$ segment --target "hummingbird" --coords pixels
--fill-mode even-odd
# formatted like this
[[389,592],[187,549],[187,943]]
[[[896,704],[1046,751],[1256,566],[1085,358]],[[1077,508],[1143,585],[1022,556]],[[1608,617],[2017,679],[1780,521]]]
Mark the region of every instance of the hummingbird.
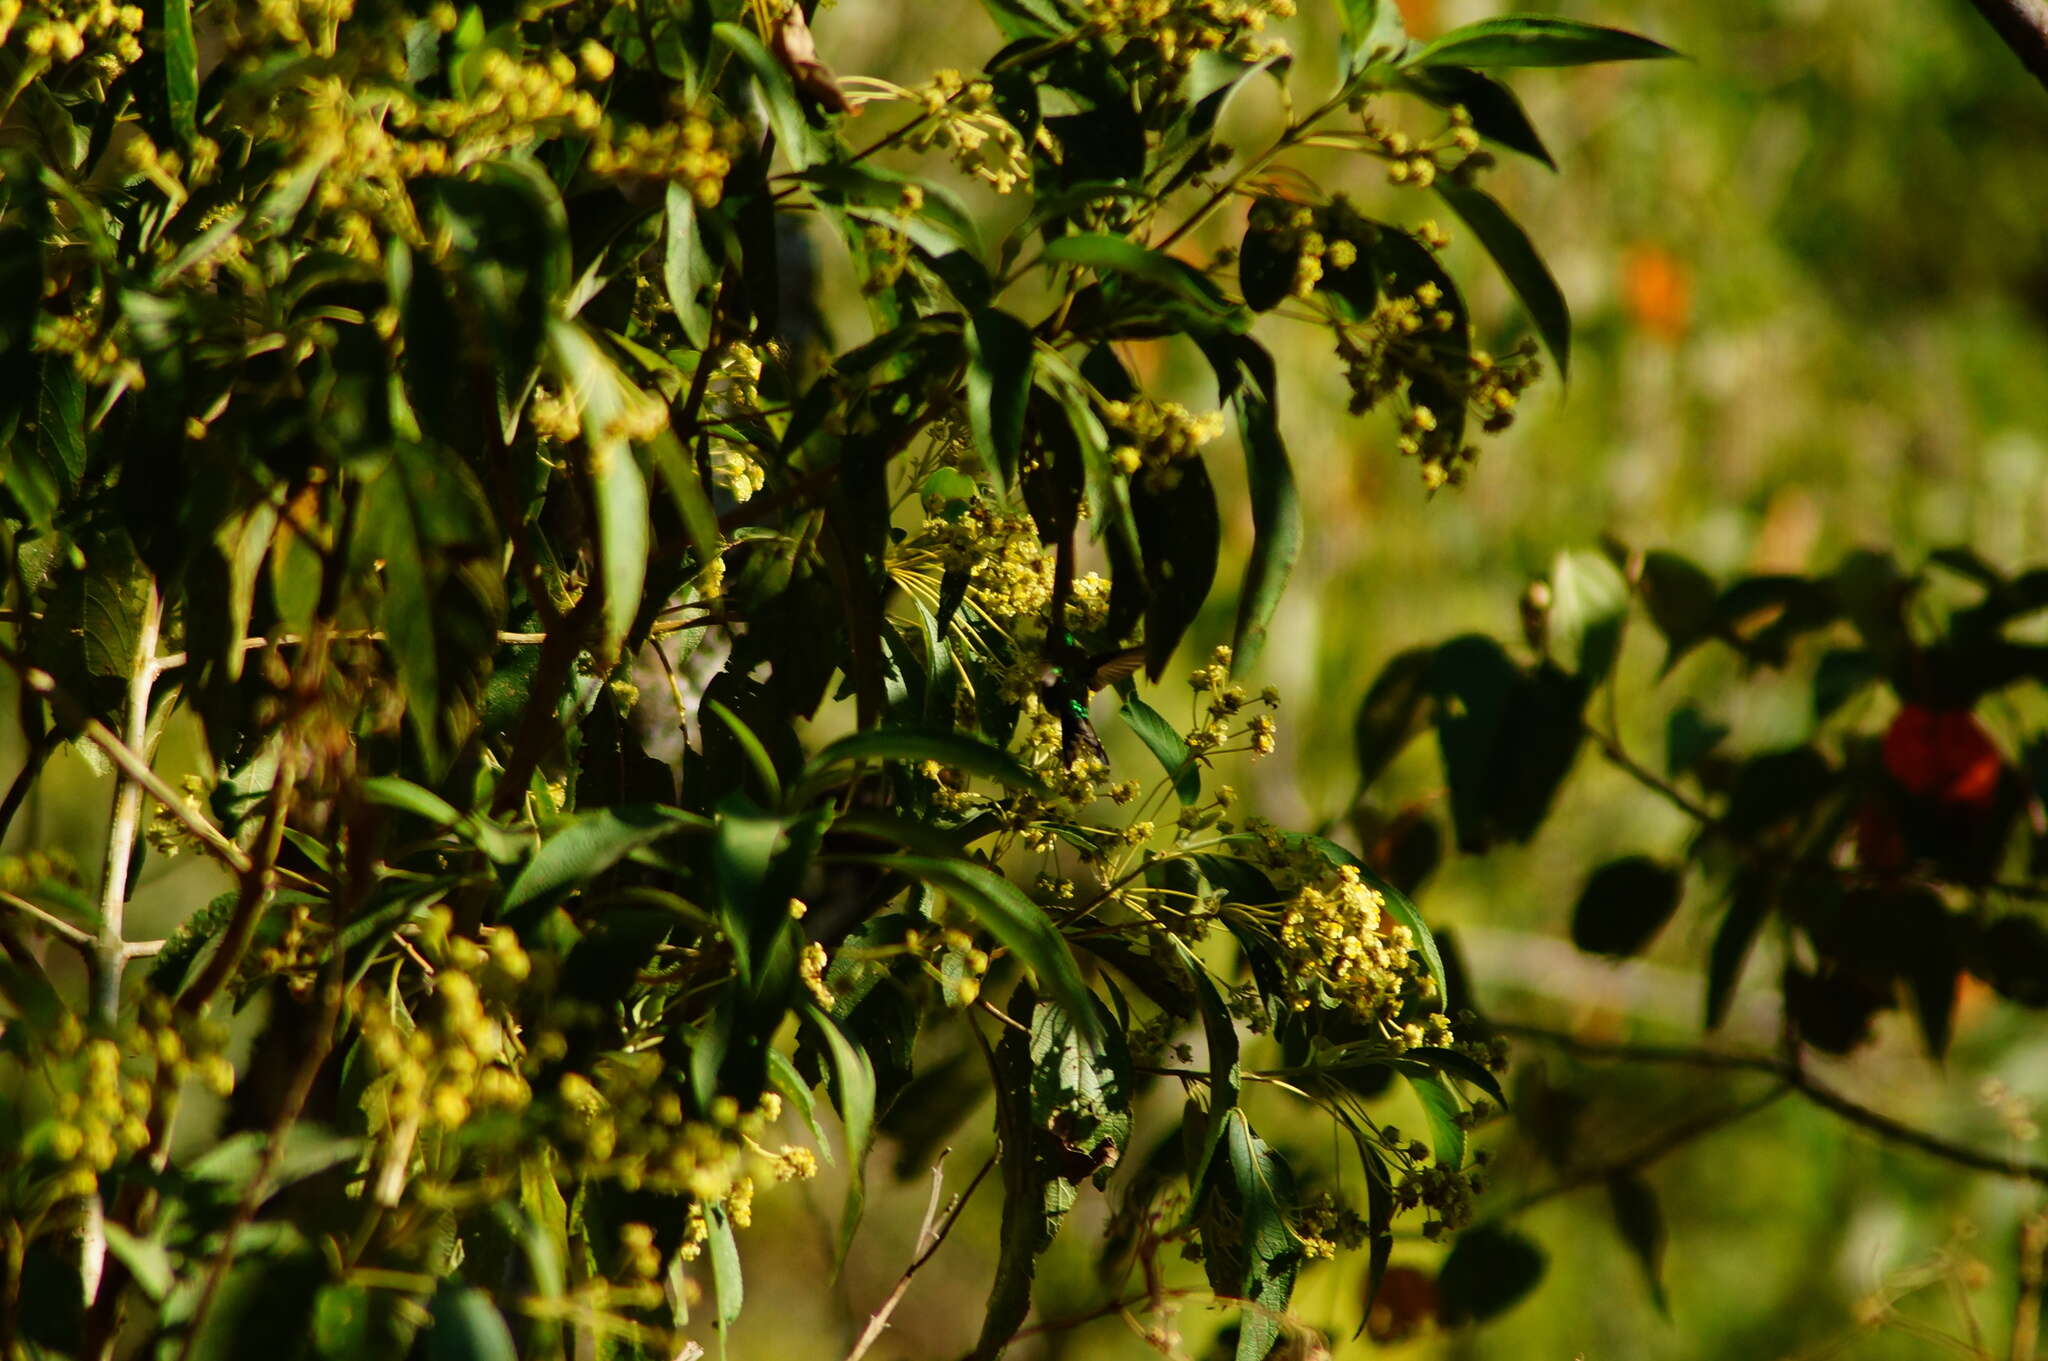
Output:
[[1107,755],[1090,719],[1089,700],[1093,693],[1121,679],[1134,675],[1143,665],[1146,650],[1141,646],[1092,654],[1082,647],[1070,631],[1062,631],[1056,643],[1049,643],[1039,685],[1042,704],[1060,720],[1062,737],[1060,763],[1067,768],[1082,755],[1107,767]]

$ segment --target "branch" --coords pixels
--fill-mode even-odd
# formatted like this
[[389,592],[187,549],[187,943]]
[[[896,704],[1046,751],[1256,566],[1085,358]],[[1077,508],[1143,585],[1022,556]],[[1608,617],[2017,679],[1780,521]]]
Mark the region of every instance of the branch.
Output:
[[953,1202],[944,1220],[933,1230],[932,1225],[942,1188],[941,1165],[934,1165],[932,1197],[919,1238],[919,1254],[904,1271],[890,1293],[871,1317],[844,1361],[858,1361],[880,1337],[914,1277],[936,1252],[951,1231],[965,1207],[996,1162],[992,1155],[982,1166],[966,1188]]
[[1780,1082],[1755,1099],[1702,1114],[1671,1127],[1629,1155],[1572,1173],[1557,1183],[1522,1196],[1499,1213],[1511,1216],[1545,1201],[1607,1180],[1617,1174],[1637,1172],[1700,1137],[1743,1120],[1769,1106],[1796,1089]]
[[2048,4],[2041,0],[1970,0],[1976,9],[2034,77],[2048,88]]
[[0,890],[0,903],[28,917],[75,948],[90,955],[95,946],[95,936],[26,899],[6,890]]
[[2048,1165],[1991,1154],[1911,1126],[1839,1094],[1806,1072],[1795,1060],[1698,1048],[1604,1043],[1589,1041],[1539,1027],[1497,1022],[1494,1027],[1503,1034],[1530,1039],[1581,1057],[1604,1060],[1674,1064],[1712,1069],[1746,1071],[1772,1076],[1811,1103],[1885,1139],[1965,1168],[2048,1186]]
[[14,650],[0,645],[0,659],[18,671],[25,686],[46,700],[64,723],[103,751],[122,776],[135,782],[214,855],[238,875],[246,873],[250,863],[245,853],[213,824],[193,810],[156,775],[145,759],[59,687],[51,674],[31,664]]

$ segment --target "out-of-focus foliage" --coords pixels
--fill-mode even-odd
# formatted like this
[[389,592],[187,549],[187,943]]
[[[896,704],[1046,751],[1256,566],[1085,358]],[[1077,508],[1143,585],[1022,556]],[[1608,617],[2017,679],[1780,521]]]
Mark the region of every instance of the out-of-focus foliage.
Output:
[[[1483,177],[1499,149],[1549,159],[1501,71],[1670,56],[1634,33],[1555,18],[1502,17],[1412,41],[1393,5],[1348,0],[1337,69],[1300,78],[1270,25],[1292,4],[997,0],[983,67],[902,84],[833,67],[799,7],[774,4],[165,4],[6,9],[0,177],[0,507],[18,754],[0,832],[82,758],[112,790],[94,866],[27,835],[0,898],[0,1353],[45,1356],[663,1355],[724,1344],[747,1301],[755,1188],[839,1168],[833,1258],[856,1251],[876,1130],[971,1116],[974,1103],[917,1089],[978,1062],[992,1091],[1003,1226],[973,1354],[995,1357],[1027,1326],[1039,1259],[1067,1219],[1117,1185],[1099,1286],[1168,1348],[1181,1296],[1228,1302],[1239,1361],[1309,1343],[1294,1303],[1308,1265],[1354,1247],[1377,1282],[1398,1229],[1436,1240],[1473,1218],[1472,1126],[1501,1103],[1499,1040],[1457,1027],[1444,960],[1404,891],[1334,841],[1243,813],[1218,763],[1274,750],[1276,692],[1247,690],[1311,525],[1279,415],[1294,386],[1259,337],[1303,324],[1334,354],[1352,413],[1390,407],[1424,488],[1458,485],[1539,372],[1536,339],[1488,352],[1443,251],[1454,230],[1485,248],[1562,372],[1573,335],[1562,289]],[[1186,722],[1156,692],[1218,578],[1224,524],[1250,519],[1229,639],[1192,670]],[[1460,1257],[1477,1319],[1535,1258],[1491,1229]],[[1303,151],[1338,152],[1409,197],[1371,211],[1297,173]],[[1293,1158],[1267,1137],[1253,1085],[1293,1097],[1334,1146]],[[1277,134],[1247,154],[1216,140],[1225,107],[1250,92],[1291,101]],[[1540,819],[1520,771],[1482,780],[1472,838]],[[1203,365],[1212,396],[1192,410],[1145,381],[1155,342]],[[1150,778],[1109,765],[1090,699],[1110,687]],[[164,938],[138,935],[145,872],[183,854],[209,865],[151,903]],[[823,259],[855,280],[864,315],[828,326],[811,273]],[[1396,1075],[1423,1108],[1415,1137],[1371,1109]],[[1229,250],[1199,248],[1197,233],[1245,200],[1251,212]],[[1244,460],[1223,497],[1205,448],[1231,430]]]

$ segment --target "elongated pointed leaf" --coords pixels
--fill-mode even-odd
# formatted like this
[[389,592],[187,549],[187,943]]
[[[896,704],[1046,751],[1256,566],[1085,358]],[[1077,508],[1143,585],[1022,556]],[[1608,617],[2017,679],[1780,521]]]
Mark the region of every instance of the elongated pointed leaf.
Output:
[[[1234,1361],[1264,1361],[1282,1331],[1282,1323],[1303,1258],[1301,1244],[1288,1219],[1295,1203],[1295,1184],[1288,1164],[1253,1131],[1243,1110],[1231,1111],[1225,1122],[1224,1156],[1228,1175],[1227,1193],[1237,1217],[1232,1242],[1215,1241],[1220,1225],[1213,1219],[1204,1230],[1211,1284],[1243,1301]],[[1219,1283],[1219,1266],[1230,1280]]]
[[1354,743],[1359,771],[1359,789],[1367,789],[1426,725],[1434,649],[1426,647],[1401,652],[1387,662],[1363,699],[1354,724]]
[[1037,777],[1000,749],[964,734],[931,732],[908,729],[878,729],[853,734],[830,744],[814,755],[809,763],[812,773],[823,772],[838,764],[873,760],[911,763],[933,761],[946,767],[994,779],[1013,789],[1036,789],[1040,783]]
[[663,280],[678,323],[690,344],[701,350],[709,343],[712,320],[708,294],[718,285],[720,268],[706,247],[694,197],[689,187],[672,182],[667,189],[663,270]]
[[1200,771],[1190,752],[1185,739],[1166,719],[1134,694],[1124,701],[1118,716],[1142,741],[1171,779],[1177,796],[1185,806],[1199,802],[1201,795]]
[[1293,468],[1280,433],[1273,393],[1274,381],[1271,359],[1251,345],[1253,382],[1241,386],[1231,400],[1244,450],[1255,537],[1243,580],[1233,640],[1233,671],[1249,671],[1265,646],[1267,631],[1301,547],[1303,516]]
[[518,1361],[518,1351],[509,1327],[488,1293],[444,1279],[432,1302],[426,1352],[430,1361]]
[[549,836],[507,892],[501,915],[508,921],[532,920],[641,847],[682,831],[702,831],[710,826],[704,819],[677,809],[650,805],[626,805],[580,814]]
[[979,451],[991,471],[1000,476],[1005,486],[1015,486],[1020,461],[1025,414],[1033,379],[1034,343],[1029,327],[1008,313],[991,307],[975,312],[967,329],[968,372],[967,377],[969,422]]
[[172,129],[181,141],[188,141],[197,134],[196,113],[199,88],[198,59],[192,19],[191,0],[164,0],[162,11],[162,53],[166,98]]
[[1606,1182],[1610,1205],[1617,1231],[1643,1269],[1652,1300],[1659,1312],[1669,1317],[1670,1309],[1662,1278],[1662,1265],[1667,1236],[1663,1215],[1655,1191],[1638,1172],[1619,1172],[1609,1176]]
[[1409,68],[1402,77],[1403,86],[1442,108],[1463,107],[1471,120],[1473,129],[1485,138],[1527,156],[1555,171],[1556,165],[1517,96],[1505,84],[1469,67],[1434,66]]
[[1429,1127],[1432,1156],[1439,1167],[1455,1172],[1463,1166],[1467,1142],[1465,1132],[1458,1120],[1463,1108],[1447,1085],[1437,1077],[1410,1072],[1405,1075],[1423,1109]]
[[1007,949],[1032,971],[1044,993],[1067,1009],[1077,1026],[1092,1037],[1096,1027],[1094,1003],[1067,943],[1041,907],[996,872],[968,862],[952,862],[914,856],[873,856],[872,863],[896,870],[932,886],[969,911]]
[[1501,1314],[1527,1296],[1542,1278],[1547,1264],[1542,1250],[1528,1237],[1498,1224],[1482,1224],[1461,1232],[1438,1277],[1440,1321],[1448,1327],[1482,1322]]
[[633,408],[652,399],[637,390],[583,328],[574,322],[556,321],[549,330],[551,350],[560,380],[582,414],[585,466],[597,520],[599,575],[604,595],[604,641],[606,650],[614,653],[639,612],[649,543],[648,495],[644,477],[625,434]]
[[848,1039],[835,1021],[814,1006],[807,1006],[804,1014],[823,1039],[831,1066],[834,1100],[840,1115],[847,1149],[848,1185],[835,1256],[835,1265],[843,1261],[865,1210],[865,1161],[872,1142],[875,1125],[876,1081],[873,1065],[866,1053]]
[[1414,52],[1403,64],[1411,66],[1454,65],[1470,67],[1552,67],[1616,61],[1670,58],[1680,54],[1664,45],[1632,33],[1559,18],[1516,16],[1483,20],[1448,32]]
[[1343,23],[1340,57],[1341,74],[1347,79],[1374,62],[1390,60],[1398,56],[1407,43],[1400,5],[1394,0],[1340,0],[1339,6]]
[[1556,280],[1522,227],[1487,192],[1441,179],[1436,186],[1440,195],[1486,248],[1518,297],[1526,307],[1557,364],[1561,376],[1568,376],[1571,338],[1570,310]]
[[1044,262],[1078,265],[1097,271],[1128,275],[1167,289],[1200,313],[1243,329],[1242,309],[1233,307],[1208,278],[1184,262],[1121,237],[1094,234],[1059,237],[1045,246],[1041,258]]

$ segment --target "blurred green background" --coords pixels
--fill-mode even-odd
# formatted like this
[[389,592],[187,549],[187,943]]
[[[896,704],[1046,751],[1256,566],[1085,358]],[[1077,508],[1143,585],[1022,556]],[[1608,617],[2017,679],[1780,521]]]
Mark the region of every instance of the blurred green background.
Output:
[[[1876,0],[1559,0],[1541,10],[1638,30],[1682,50],[1681,61],[1514,75],[1560,173],[1508,155],[1491,185],[1544,251],[1575,312],[1575,361],[1568,386],[1547,374],[1464,490],[1426,497],[1384,414],[1352,419],[1323,333],[1268,318],[1260,329],[1290,378],[1284,420],[1308,504],[1308,544],[1260,671],[1284,693],[1281,752],[1237,781],[1270,817],[1352,840],[1350,723],[1368,683],[1395,651],[1471,629],[1516,637],[1518,595],[1557,553],[1611,535],[1636,548],[1676,547],[1715,572],[1824,570],[1855,545],[1890,547],[1910,564],[1941,545],[1968,541],[2004,568],[2048,553],[2048,98],[1966,4]],[[1566,1195],[1504,1120],[1486,1130],[1501,1171],[1481,1216],[1542,1196],[1518,1221],[1546,1250],[1549,1274],[1536,1296],[1489,1325],[1382,1347],[1358,1338],[1362,1260],[1307,1271],[1295,1302],[1340,1356],[1613,1358],[1920,1357],[1975,1344],[2005,1356],[2013,1324],[2020,1221],[2037,1203],[2031,1192],[1888,1147],[1790,1098],[1648,1165],[1668,1222],[1668,1317],[1655,1307],[1598,1184]],[[1534,844],[1446,863],[1420,901],[1456,938],[1492,1012],[1606,1041],[1698,1042],[1705,949],[1720,905],[1698,885],[1648,960],[1616,967],[1575,954],[1564,935],[1586,869],[1613,854],[1680,851],[1685,823],[1588,753]],[[752,1305],[736,1339],[743,1356],[833,1356],[907,1264],[929,1176],[909,1166],[835,1283],[817,1245],[837,1187],[771,1200],[746,1245]],[[1824,1076],[1868,1104],[1993,1151],[2011,1147],[2013,1118],[1982,1099],[1991,1076],[2022,1101],[2048,1087],[2048,1046],[2024,1013],[1966,996],[1954,1052],[1938,1068],[1899,1015],[1885,1019],[1877,1043]],[[1622,671],[1620,723],[1639,755],[1661,763],[1663,715],[1687,697],[1732,726],[1738,751],[1800,740],[1812,725],[1806,672],[1745,678],[1705,651],[1659,681],[1660,643],[1634,636]],[[1612,1161],[1759,1094],[1762,1082],[1687,1069],[1581,1065],[1523,1043],[1515,1071],[1587,1094],[1585,1163]],[[998,43],[978,7],[958,0],[836,0],[815,22],[821,53],[837,70],[915,83],[938,66],[975,67]],[[876,1356],[954,1357],[971,1342],[992,1268],[999,1197],[987,1187],[911,1290]],[[1059,1320],[1095,1306],[1100,1197],[1085,1201],[1046,1260],[1037,1318]],[[1428,196],[1390,187],[1372,165],[1327,155],[1301,164],[1370,213],[1412,222],[1434,214]],[[1114,1315],[1022,1343],[1014,1354],[1087,1360],[1152,1354],[1133,1326]],[[1335,59],[1333,6],[1306,1],[1290,26],[1298,90],[1326,88]],[[1497,349],[1527,329],[1491,267],[1462,241],[1452,258]],[[1417,742],[1373,792],[1388,811],[1416,802],[1443,812],[1436,752]],[[1761,1047],[1775,1034],[1774,961],[1759,953],[1726,1038]],[[1198,356],[1171,350],[1128,356],[1198,410],[1215,404]],[[1423,36],[1503,9],[1488,0],[1408,0],[1410,31]],[[1178,1320],[1184,1353],[1198,1357],[1229,1318],[1192,1295]],[[947,1170],[957,1188],[985,1156],[986,1107],[967,1121]],[[1262,146],[1276,111],[1249,97],[1233,109],[1228,140]],[[1297,1170],[1335,1175],[1338,1149],[1293,1143]],[[832,299],[842,345],[865,336],[855,299]],[[1393,1260],[1433,1273],[1442,1249],[1404,1240]],[[1265,1094],[1261,1127],[1286,1143],[1287,1099]],[[1205,248],[1234,243],[1242,213],[1207,233]],[[1433,130],[1420,108],[1388,110],[1415,130]],[[1202,642],[1227,635],[1226,599]],[[1180,1098],[1155,1090],[1161,1119]]]

